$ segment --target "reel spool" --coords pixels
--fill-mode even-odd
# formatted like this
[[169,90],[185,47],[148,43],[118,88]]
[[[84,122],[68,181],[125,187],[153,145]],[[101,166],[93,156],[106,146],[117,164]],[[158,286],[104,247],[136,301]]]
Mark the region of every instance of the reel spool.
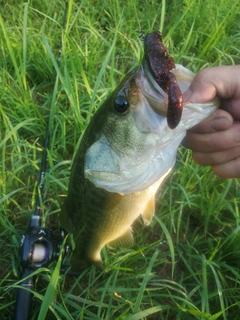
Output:
[[[60,254],[61,245],[65,237],[65,233],[63,229],[61,230],[60,235],[61,238],[60,241],[56,241],[51,231],[47,228],[34,226],[29,228],[26,233],[22,237],[20,251],[21,265],[23,269],[28,268],[32,269],[36,269],[42,267],[48,266],[51,261],[57,260]],[[68,250],[68,247],[65,246],[63,256],[63,258]]]
[[39,243],[35,243],[33,246],[32,257],[32,261],[35,265],[37,263],[41,263],[45,260],[47,256],[47,252],[46,248],[43,244]]

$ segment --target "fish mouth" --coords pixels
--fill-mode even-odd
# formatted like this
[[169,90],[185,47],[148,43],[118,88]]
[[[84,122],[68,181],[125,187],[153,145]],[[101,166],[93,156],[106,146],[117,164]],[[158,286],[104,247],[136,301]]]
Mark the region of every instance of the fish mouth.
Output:
[[[181,120],[183,104],[183,100],[182,93],[179,87],[174,73],[171,71],[175,69],[175,62],[173,58],[172,58],[163,42],[161,32],[156,31],[146,35],[144,41],[144,55],[143,62],[144,68],[146,71],[146,65],[148,65],[148,71],[150,71],[154,79],[157,84],[167,95],[168,101],[166,119],[167,117],[167,123],[170,129],[174,129],[177,127]],[[165,115],[166,112],[164,107],[159,108],[156,109]]]
[[[167,118],[168,112],[168,96],[158,84],[153,77],[146,61],[144,61],[140,67],[137,77],[137,83],[143,95],[147,100],[153,110],[159,115],[163,117]],[[176,64],[176,68],[170,71],[176,76],[177,83],[183,95],[187,91],[195,75],[195,74],[186,68],[179,64]],[[184,108],[185,103],[183,103]]]
[[142,64],[140,67],[139,72],[136,79],[137,84],[141,91],[143,95],[146,99],[150,105],[153,110],[159,115],[164,116],[162,117],[167,117],[168,101],[168,96],[163,90],[157,83],[153,77],[147,64],[144,60]]

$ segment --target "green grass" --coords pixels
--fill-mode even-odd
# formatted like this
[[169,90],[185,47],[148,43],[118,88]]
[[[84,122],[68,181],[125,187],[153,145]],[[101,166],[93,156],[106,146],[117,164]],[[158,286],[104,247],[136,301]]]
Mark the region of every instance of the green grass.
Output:
[[[43,222],[56,234],[58,230],[58,217],[60,206],[67,192],[71,161],[84,129],[94,112],[127,72],[138,65],[143,53],[142,43],[139,37],[141,28],[145,32],[160,30],[163,34],[163,38],[175,60],[195,72],[204,67],[240,63],[240,12],[239,1],[234,0],[184,1],[115,1],[111,0],[71,1],[64,32],[62,28],[65,6],[64,1],[33,0],[28,2],[10,0],[1,5],[0,32],[0,245],[0,309],[1,319],[11,319],[14,309],[16,288],[19,284],[20,270],[18,255],[19,241],[33,211],[49,108],[53,104],[51,131],[51,139],[48,155],[48,169],[45,176],[42,209]],[[190,152],[180,148],[178,155],[178,160],[173,174],[163,187],[156,218],[150,227],[136,231],[134,248],[122,251],[102,250],[106,271],[100,273],[92,267],[75,279],[59,274],[59,263],[37,270],[35,278],[35,289],[31,311],[31,319],[126,319],[130,320],[143,319],[179,320],[204,319],[238,320],[240,309],[240,257],[239,180],[225,181],[214,176],[209,168],[200,167],[193,163]],[[57,67],[56,58],[61,38],[63,43],[61,65]],[[54,87],[55,74],[59,79]]]

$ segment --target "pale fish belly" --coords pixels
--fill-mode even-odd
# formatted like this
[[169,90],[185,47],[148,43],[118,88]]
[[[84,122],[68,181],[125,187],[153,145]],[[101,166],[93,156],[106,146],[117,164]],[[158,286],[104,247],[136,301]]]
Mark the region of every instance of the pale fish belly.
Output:
[[132,225],[137,218],[142,215],[145,226],[146,225],[150,224],[155,212],[155,195],[160,186],[171,170],[170,168],[161,178],[152,185],[143,191],[131,193],[127,195],[113,194],[109,193],[109,197],[106,199],[106,203],[104,206],[104,217],[101,221],[101,223],[96,226],[93,232],[94,236],[88,245],[87,258],[88,259],[98,265],[102,263],[100,253],[103,247],[106,245],[111,248],[127,248],[133,245],[133,241]]

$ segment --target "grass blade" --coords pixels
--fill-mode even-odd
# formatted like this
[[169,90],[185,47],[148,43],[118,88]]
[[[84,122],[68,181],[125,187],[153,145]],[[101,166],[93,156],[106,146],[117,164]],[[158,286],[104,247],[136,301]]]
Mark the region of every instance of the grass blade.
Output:
[[115,45],[115,36],[112,44],[104,60],[101,68],[95,83],[94,89],[93,90],[91,99],[90,104],[89,111],[87,116],[86,123],[88,124],[92,115],[93,107],[95,99],[99,85],[99,84],[104,73],[106,69],[106,68],[111,56],[111,54]]
[[59,258],[55,268],[50,279],[50,281],[43,299],[40,311],[38,316],[38,320],[44,320],[46,317],[48,310],[52,304],[53,299],[56,294],[58,285],[61,275],[60,275],[62,260],[62,251],[64,244],[63,244]]
[[159,252],[157,251],[155,251],[152,257],[146,270],[146,272],[140,287],[139,292],[137,296],[136,301],[133,310],[134,315],[136,313],[137,313],[140,307],[143,297],[146,286],[148,281],[151,276],[151,272],[155,261],[157,257]]
[[171,308],[167,305],[163,305],[161,306],[157,306],[150,308],[147,309],[131,316],[126,318],[125,320],[136,320],[145,319],[143,318],[153,314],[161,311],[170,309]]
[[173,278],[175,267],[175,255],[174,246],[171,235],[170,234],[166,226],[160,218],[156,215],[155,214],[155,219],[157,220],[161,227],[166,237],[169,247],[171,256],[172,266],[172,275],[171,273],[172,278]]

